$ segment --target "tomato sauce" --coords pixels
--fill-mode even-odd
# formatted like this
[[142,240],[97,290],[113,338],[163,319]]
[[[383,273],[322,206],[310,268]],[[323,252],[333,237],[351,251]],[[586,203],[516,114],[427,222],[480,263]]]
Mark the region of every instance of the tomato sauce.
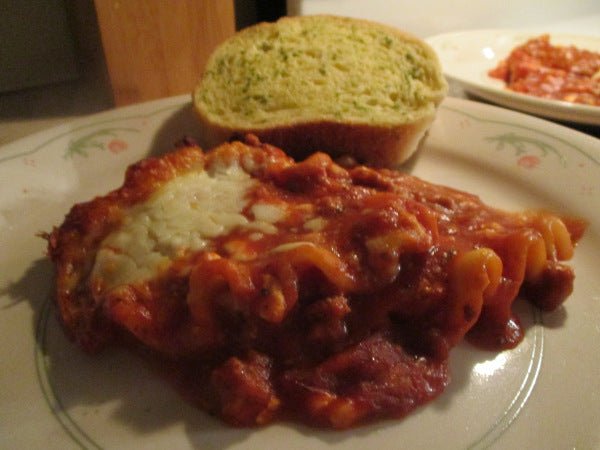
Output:
[[505,81],[507,88],[514,91],[542,98],[594,106],[600,106],[600,53],[578,48],[571,46],[555,46],[550,43],[550,37],[546,34],[530,40],[524,44],[515,48],[506,59],[502,60],[497,67],[489,71],[489,76]]

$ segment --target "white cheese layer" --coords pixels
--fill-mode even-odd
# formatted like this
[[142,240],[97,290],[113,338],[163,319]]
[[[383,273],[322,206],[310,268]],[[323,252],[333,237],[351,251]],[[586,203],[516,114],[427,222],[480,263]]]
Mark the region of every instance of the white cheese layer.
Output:
[[99,280],[109,289],[118,286],[152,278],[163,267],[167,266],[172,260],[187,253],[204,249],[212,238],[226,234],[239,226],[259,228],[259,223],[252,223],[241,213],[247,204],[246,193],[256,182],[238,165],[218,169],[212,173],[206,171],[192,172],[176,178],[165,184],[146,201],[131,208],[126,214],[125,220],[121,227],[105,238],[97,255],[91,278]]

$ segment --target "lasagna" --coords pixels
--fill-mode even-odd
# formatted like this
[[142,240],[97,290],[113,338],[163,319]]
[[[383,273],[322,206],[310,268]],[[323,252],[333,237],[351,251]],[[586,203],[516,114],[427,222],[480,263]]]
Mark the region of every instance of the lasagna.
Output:
[[47,235],[49,256],[56,267],[56,302],[64,331],[87,352],[94,353],[109,345],[134,344],[178,376],[179,386],[196,405],[236,426],[261,426],[275,420],[291,420],[323,428],[344,429],[385,418],[399,418],[438,396],[449,383],[448,357],[451,349],[464,340],[495,350],[515,347],[524,334],[510,306],[519,294],[544,310],[554,310],[573,291],[573,269],[562,261],[572,258],[574,245],[583,234],[586,223],[539,211],[508,213],[484,205],[478,197],[394,171],[357,166],[344,168],[320,152],[298,163],[274,147],[247,136],[246,141],[223,144],[208,153],[190,144],[162,157],[144,160],[129,167],[122,187],[102,197],[73,206],[62,224]]
[[600,106],[600,53],[577,48],[573,46],[555,46],[551,44],[549,35],[545,34],[529,40],[525,43],[513,49],[509,56],[500,62],[497,67],[489,71],[489,76],[503,80],[509,90],[542,98],[594,106]]

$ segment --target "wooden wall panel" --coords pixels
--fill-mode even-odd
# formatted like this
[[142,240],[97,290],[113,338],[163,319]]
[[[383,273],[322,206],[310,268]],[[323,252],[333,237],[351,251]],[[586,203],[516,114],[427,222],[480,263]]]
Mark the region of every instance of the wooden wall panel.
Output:
[[115,102],[118,106],[191,92],[196,83],[211,52],[217,45],[235,32],[234,1],[228,0],[95,0],[95,4],[105,57]]

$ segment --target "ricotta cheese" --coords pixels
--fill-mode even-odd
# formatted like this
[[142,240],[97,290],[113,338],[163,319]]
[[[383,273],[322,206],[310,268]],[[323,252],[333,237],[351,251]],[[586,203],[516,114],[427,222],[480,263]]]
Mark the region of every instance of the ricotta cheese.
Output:
[[212,238],[225,234],[240,226],[250,226],[249,220],[242,213],[248,202],[246,195],[248,191],[256,182],[238,165],[222,167],[213,172],[205,171],[190,172],[166,183],[145,202],[135,205],[126,212],[121,227],[106,237],[98,252],[92,276],[110,289],[120,285],[146,280],[154,276],[174,259],[206,248]]

